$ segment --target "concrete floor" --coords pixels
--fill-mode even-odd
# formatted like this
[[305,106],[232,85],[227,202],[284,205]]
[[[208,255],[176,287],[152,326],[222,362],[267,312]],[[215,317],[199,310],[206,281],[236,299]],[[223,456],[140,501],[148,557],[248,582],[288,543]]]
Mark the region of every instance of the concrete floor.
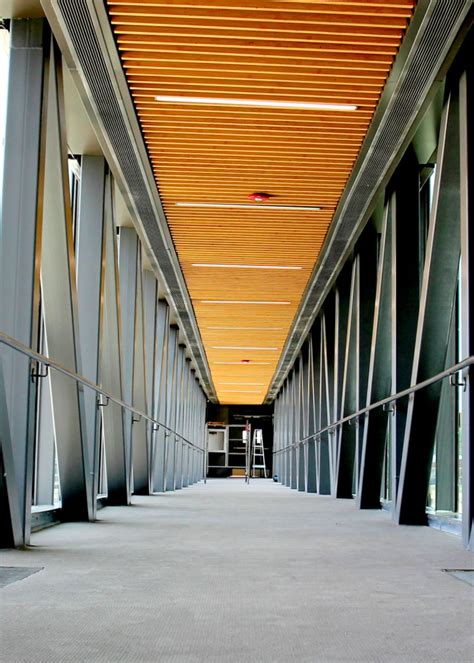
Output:
[[93,524],[65,524],[34,534],[29,551],[2,551],[1,566],[45,567],[39,572],[0,590],[0,659],[3,663],[40,662],[236,662],[435,662],[473,662],[473,587],[440,571],[444,568],[472,568],[474,560],[456,537],[431,529],[394,526],[386,512],[357,512],[352,502],[293,492],[269,481],[255,480],[248,487],[240,479],[214,480],[172,494],[134,498],[132,507],[110,507],[99,512],[100,521]]

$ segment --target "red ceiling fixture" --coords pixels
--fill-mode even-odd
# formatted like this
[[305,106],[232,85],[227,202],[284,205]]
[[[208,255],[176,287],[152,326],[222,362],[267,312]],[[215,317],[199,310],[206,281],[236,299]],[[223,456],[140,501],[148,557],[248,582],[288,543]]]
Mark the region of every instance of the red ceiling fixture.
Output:
[[254,202],[264,202],[270,199],[272,196],[271,194],[264,192],[256,192],[248,195],[248,199]]

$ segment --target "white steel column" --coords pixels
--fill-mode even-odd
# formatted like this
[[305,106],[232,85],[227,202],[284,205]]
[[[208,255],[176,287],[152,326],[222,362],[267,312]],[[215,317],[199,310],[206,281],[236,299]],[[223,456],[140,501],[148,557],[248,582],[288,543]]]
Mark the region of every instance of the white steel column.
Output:
[[[135,307],[137,287],[137,266],[139,245],[137,235],[134,228],[120,227],[119,244],[120,300],[122,343],[122,377],[123,399],[128,403],[133,404],[134,364],[135,334]],[[125,446],[127,455],[130,485],[133,493],[132,444],[132,414],[128,411],[123,411]]]
[[[184,405],[184,380],[185,358],[185,345],[179,345],[178,350],[177,361],[176,408],[176,424],[175,429],[178,434],[183,435]],[[176,437],[176,450],[175,454],[176,458],[175,467],[175,488],[178,490],[182,488],[183,482],[183,441],[180,437]]]
[[[96,156],[82,156],[78,224],[76,233],[77,257],[77,285],[82,367],[82,374],[94,383],[99,382],[100,333],[101,329],[103,298],[103,265],[105,261],[104,220],[106,169],[105,158]],[[99,433],[100,429],[96,393],[89,389],[84,389],[85,430],[89,457],[89,463],[93,474],[92,495],[92,510],[95,517],[99,481],[100,439]]]
[[[153,272],[144,269],[143,276],[144,331],[145,374],[146,380],[146,394],[147,414],[152,417],[154,416],[154,388],[156,372],[158,371],[160,362],[155,353],[157,328],[156,320],[157,312],[157,282]],[[148,470],[148,491],[151,495],[153,491],[152,466],[152,452],[154,433],[154,426],[148,422],[147,427],[147,452],[149,469]]]
[[[105,260],[104,283],[104,317],[101,334],[100,347],[100,380],[104,389],[123,398],[121,341],[120,296],[118,265],[118,252],[114,209],[113,180],[109,174],[106,185],[105,224]],[[108,503],[113,505],[130,504],[130,483],[129,458],[126,452],[122,408],[111,401],[107,406],[101,408],[105,443],[106,458]]]
[[[147,412],[146,391],[145,344],[144,331],[143,282],[141,251],[139,246],[137,258],[136,290],[135,307],[135,327],[133,382],[133,404],[137,409]],[[145,419],[132,417],[132,440],[133,478],[134,492],[138,494],[149,494],[147,437],[147,424]]]
[[[472,135],[474,124],[472,116],[473,108],[473,74],[472,65],[461,75],[459,92],[460,150],[460,194],[461,246],[461,358],[472,355],[474,348],[474,326],[473,322],[474,312],[473,296],[474,292],[474,230],[472,220],[474,200],[473,184],[474,170],[474,158],[472,140]],[[471,374],[468,369],[464,371],[465,386],[462,398],[462,478],[463,542],[466,548],[474,550],[474,454],[473,443],[474,391],[471,366]]]
[[[43,233],[41,263],[41,289],[46,339],[49,355],[70,370],[81,373],[75,265],[71,205],[69,191],[68,163],[65,126],[61,55],[56,45],[51,43],[48,89],[48,103],[43,210]],[[93,518],[91,469],[85,434],[86,429],[83,402],[83,389],[64,375],[55,371],[50,375],[54,423],[57,447],[62,503],[62,518],[69,520]]]
[[[157,327],[156,334],[154,396],[154,418],[164,423],[166,418],[167,390],[167,381],[168,375],[167,371],[169,332],[169,307],[165,301],[158,301],[156,323]],[[163,492],[165,488],[165,469],[166,431],[161,427],[153,432],[152,457],[153,492]]]
[[[44,169],[41,154],[41,126],[44,59],[44,25],[42,20],[11,20],[11,43],[5,145],[5,159],[0,236],[0,329],[30,347],[37,347],[39,286],[39,257],[41,249],[41,221],[37,215],[42,203],[42,178]],[[30,359],[0,345],[0,359],[5,387],[0,403],[1,452],[5,482],[2,499],[8,502],[2,509],[10,518],[1,536],[7,545],[28,544],[30,534],[34,440],[34,421],[37,384],[30,380]]]
[[[167,374],[167,396],[166,419],[166,424],[172,431],[175,430],[176,420],[176,397],[177,391],[176,387],[177,373],[178,337],[178,328],[173,325],[169,331]],[[175,455],[176,445],[174,433],[171,432],[166,435],[165,454],[165,491],[171,491],[175,489],[174,477],[175,465]]]
[[[184,388],[184,436],[187,440],[191,440],[189,420],[190,414],[190,381],[191,377],[190,366],[191,363],[189,358],[186,358],[185,365],[185,370],[184,377],[185,381]],[[183,448],[183,487],[187,487],[189,484],[189,470],[190,448],[187,444]]]

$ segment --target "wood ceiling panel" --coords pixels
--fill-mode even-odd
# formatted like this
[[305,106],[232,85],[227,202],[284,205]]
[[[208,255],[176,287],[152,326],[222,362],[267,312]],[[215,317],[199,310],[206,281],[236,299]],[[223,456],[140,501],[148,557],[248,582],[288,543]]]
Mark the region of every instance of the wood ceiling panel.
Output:
[[[262,0],[139,0],[109,0],[107,4],[114,33],[156,179],[162,202],[193,304],[219,400],[223,403],[263,403],[298,306],[323,244],[335,210],[361,146],[415,4],[412,0]],[[358,109],[350,111],[215,104],[220,97],[229,99],[354,104]],[[268,192],[272,197],[260,206],[321,207],[317,210],[202,207],[214,204],[250,205],[248,195],[256,191]],[[157,102],[156,96],[205,97],[210,103]]]
[[[382,0],[342,0],[336,2],[327,0],[289,0],[285,1],[273,0],[262,0],[257,3],[252,0],[245,0],[230,2],[226,0],[161,0],[137,0],[133,2],[133,9],[138,7],[147,9],[154,8],[171,8],[175,11],[187,10],[194,7],[201,11],[210,9],[231,10],[244,10],[253,9],[260,12],[274,12],[282,10],[300,14],[332,14],[337,13],[341,15],[354,13],[354,7],[359,15],[369,14],[371,16],[402,16],[406,19],[410,18],[415,2]],[[130,8],[131,4],[130,0],[118,0],[111,3],[111,12],[119,12],[124,8]]]

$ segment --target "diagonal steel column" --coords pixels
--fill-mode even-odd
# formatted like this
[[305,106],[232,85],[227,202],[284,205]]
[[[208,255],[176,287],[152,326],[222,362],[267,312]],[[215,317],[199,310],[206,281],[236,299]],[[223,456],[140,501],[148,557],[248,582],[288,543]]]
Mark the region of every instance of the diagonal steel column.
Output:
[[[185,346],[180,344],[178,347],[177,361],[176,398],[176,422],[175,429],[178,434],[183,434],[184,392],[183,393],[184,383],[184,378],[185,358],[184,354]],[[174,484],[176,490],[181,489],[183,481],[182,477],[183,467],[183,442],[179,437],[176,441],[175,462]]]
[[[443,370],[457,284],[460,250],[459,205],[460,201],[459,114],[457,93],[455,89],[446,100],[441,123],[438,153],[438,163],[427,244],[411,383],[415,384]],[[426,502],[441,387],[439,382],[412,396],[409,400],[396,511],[397,521],[402,524],[424,524],[426,520]]]
[[[120,285],[121,334],[122,348],[122,379],[123,397],[126,402],[133,404],[134,371],[136,316],[137,270],[139,244],[137,235],[134,229],[122,226],[119,237],[119,263]],[[132,414],[126,410],[123,414],[124,424],[125,445],[128,459],[128,467],[130,474],[129,481],[133,491],[132,436]]]
[[[308,338],[308,373],[307,377],[308,383],[308,434],[313,434],[316,430],[315,395],[314,372],[313,338],[311,333]],[[316,443],[314,437],[307,442],[307,492],[315,493],[317,491],[316,470]]]
[[[472,62],[462,75],[460,81],[460,184],[461,202],[460,206],[461,226],[461,357],[471,356],[474,351],[474,325],[472,321],[474,317],[474,222],[473,218],[474,202],[474,150],[473,141],[474,125],[473,121],[474,105],[474,75]],[[462,411],[463,415],[462,432],[462,478],[463,542],[466,547],[474,551],[474,451],[473,447],[474,427],[474,390],[472,382],[472,372],[465,371],[463,377],[466,383],[462,398]]]
[[[99,382],[100,345],[103,298],[103,266],[105,262],[104,220],[105,204],[106,169],[105,158],[85,155],[81,159],[81,170],[79,206],[76,235],[76,250],[77,286],[82,368],[82,374],[94,383]],[[84,396],[85,431],[89,458],[89,462],[93,476],[92,495],[92,511],[95,518],[99,479],[100,441],[100,414],[97,407],[97,398],[95,392],[85,389]]]
[[[61,57],[59,50],[52,40],[50,56],[43,209],[43,230],[41,264],[41,289],[46,341],[49,354],[64,366],[75,372],[82,372],[80,353],[74,247],[68,168]],[[53,416],[57,446],[62,505],[62,518],[68,520],[94,519],[94,513],[92,502],[92,479],[87,444],[84,412],[83,389],[63,375],[53,371],[50,378]]]
[[[420,180],[418,160],[410,150],[402,161],[396,177],[395,192],[391,199],[390,207],[392,232],[391,249],[391,261],[392,265],[391,288],[392,305],[391,316],[391,365],[392,375],[391,394],[410,387],[411,373],[416,337],[417,320],[420,297],[420,272],[421,236],[424,232],[420,222]],[[408,397],[397,401],[395,412],[390,421],[391,465],[391,488],[392,510],[394,511],[398,487],[408,404]],[[406,241],[406,236],[410,236],[410,242]]]
[[[153,410],[154,406],[154,390],[155,376],[159,363],[155,354],[156,346],[156,326],[157,304],[157,292],[158,284],[153,273],[148,270],[144,270],[143,275],[144,331],[145,378],[146,380],[146,398],[147,414],[152,417],[154,416]],[[146,444],[148,463],[148,494],[153,493],[152,464],[152,450],[154,434],[153,425],[147,422]]]
[[[320,347],[320,358],[319,362],[320,372],[320,416],[319,420],[320,428],[324,428],[329,424],[330,410],[329,379],[326,322],[326,315],[323,313],[320,319],[321,330]],[[330,441],[328,432],[320,435],[318,443],[319,451],[319,493],[327,495],[331,493],[331,474],[329,444]]]
[[[295,366],[292,371],[292,375],[290,385],[290,439],[292,444],[299,440],[298,431],[298,425],[297,398],[297,392],[298,376],[297,367]],[[297,462],[297,447],[292,446],[290,450],[290,488],[295,489],[297,488],[297,475],[298,471]]]
[[[142,258],[142,252],[139,244],[137,254],[136,290],[135,309],[135,322],[133,368],[133,404],[142,411],[147,411],[146,392],[145,338],[144,331],[144,304]],[[148,494],[149,488],[148,455],[147,442],[147,424],[145,420],[132,418],[132,456],[134,492],[138,494]]]
[[[346,339],[345,342],[344,369],[340,416],[344,417],[358,410],[359,376],[358,346],[359,318],[359,260],[357,256],[353,263]],[[337,497],[351,498],[353,491],[354,464],[358,434],[358,421],[344,423],[338,432],[338,439],[336,469],[336,485],[335,489]]]
[[[103,321],[101,325],[99,377],[102,385],[109,393],[116,394],[123,398],[120,304],[120,292],[118,266],[118,253],[112,178],[109,174],[106,181],[105,212],[105,248]],[[101,407],[106,459],[108,504],[115,505],[129,504],[131,494],[129,460],[125,444],[124,425],[122,410],[116,403],[109,403],[108,407]]]
[[[148,270],[144,270],[143,275],[143,304],[144,308],[143,313],[144,335],[145,368],[146,388],[146,411],[149,416],[153,418],[155,376],[159,363],[155,354],[156,346],[156,320],[158,300],[158,283],[153,273]],[[147,438],[146,442],[147,450],[148,478],[148,494],[153,493],[152,454],[154,433],[153,426],[147,422]]]
[[[323,316],[324,322],[323,328],[324,332],[323,339],[323,356],[325,375],[326,375],[327,425],[336,420],[335,409],[335,321],[336,293],[332,293],[326,303]],[[327,440],[330,490],[331,496],[334,492],[335,478],[335,439],[334,430],[329,430],[325,436]]]
[[[42,181],[44,174],[44,139],[45,131],[43,97],[43,82],[45,38],[43,20],[12,20],[10,34],[11,42],[5,144],[5,162],[3,186],[0,243],[0,329],[30,347],[37,348],[38,340],[39,285],[39,270],[42,234],[41,229]],[[37,384],[30,381],[30,360],[2,346],[1,353],[6,404],[0,408],[0,428],[10,433],[2,437],[2,450],[8,490],[2,492],[2,511],[8,517],[14,545],[28,544],[30,535],[35,424],[35,407]]]
[[[301,434],[302,438],[307,438],[309,434],[309,383],[308,379],[309,373],[309,345],[306,341],[301,350],[302,360],[301,383],[301,394],[302,425]],[[307,441],[302,445],[303,447],[303,490],[308,491],[308,469],[309,447],[309,442]]]
[[[167,373],[167,392],[166,415],[166,425],[174,431],[176,423],[176,380],[177,382],[178,328],[173,324],[169,331]],[[174,434],[170,433],[166,435],[165,452],[165,491],[172,491],[176,488],[174,479],[176,443]]]
[[[390,359],[391,339],[391,274],[392,268],[391,261],[392,217],[388,203],[385,208],[379,252],[377,282],[373,323],[366,405],[380,400],[390,395],[391,387],[391,363]],[[389,414],[385,411],[378,408],[365,417],[363,430],[357,499],[358,508],[379,508],[385,446]]]
[[[167,369],[169,337],[169,307],[165,301],[161,300],[157,304],[156,329],[155,368],[153,415],[155,419],[165,422],[166,416],[167,392]],[[166,435],[164,429],[154,430],[152,442],[152,464],[153,492],[163,492],[165,488],[165,461]]]
[[[321,319],[317,318],[311,331],[312,343],[312,365],[313,387],[313,406],[315,430],[318,431],[321,427]],[[320,442],[318,438],[315,438],[313,443],[314,447],[314,458],[315,486],[316,492],[320,493]]]
[[[334,334],[334,381],[333,392],[334,396],[332,417],[331,421],[337,421],[342,414],[345,363],[344,362],[346,344],[349,325],[350,303],[352,276],[352,265],[348,264],[341,274],[335,291]],[[337,483],[339,448],[341,437],[341,428],[333,428],[330,437],[331,450],[330,459],[332,466],[331,472],[332,476],[331,493],[333,497],[337,497]]]
[[[296,442],[304,437],[304,432],[303,434],[305,424],[304,419],[303,394],[303,356],[301,351],[297,361],[296,405],[295,412],[297,423],[297,429],[295,439]],[[300,491],[305,491],[305,444],[301,444],[296,448],[297,462],[297,479],[296,488]]]
[[[373,224],[369,224],[360,240],[359,259],[359,294],[358,337],[357,350],[359,379],[357,401],[357,408],[361,407],[366,402],[373,328],[374,308],[376,289],[377,252],[377,237]],[[364,422],[360,419],[357,423],[355,465],[353,489],[356,494],[359,480],[362,449],[362,427]]]
[[[191,371],[191,360],[186,357],[185,368],[185,420],[184,435],[186,439],[191,440],[190,411],[191,404],[190,399]],[[191,451],[189,446],[186,445],[183,450],[184,457],[183,460],[183,487],[187,487],[190,482],[190,455]]]

